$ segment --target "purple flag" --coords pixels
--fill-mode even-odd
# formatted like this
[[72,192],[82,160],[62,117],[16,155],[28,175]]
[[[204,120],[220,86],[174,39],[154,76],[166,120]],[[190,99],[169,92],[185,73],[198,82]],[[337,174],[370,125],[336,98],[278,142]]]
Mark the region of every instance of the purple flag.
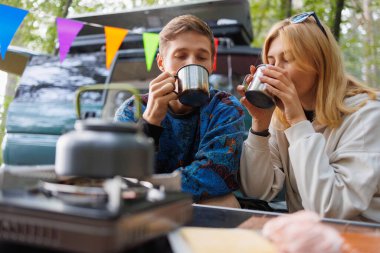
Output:
[[72,44],[80,30],[82,29],[84,24],[81,22],[63,18],[57,17],[56,21],[57,23],[57,28],[59,45],[60,61],[61,63],[65,59],[68,52]]

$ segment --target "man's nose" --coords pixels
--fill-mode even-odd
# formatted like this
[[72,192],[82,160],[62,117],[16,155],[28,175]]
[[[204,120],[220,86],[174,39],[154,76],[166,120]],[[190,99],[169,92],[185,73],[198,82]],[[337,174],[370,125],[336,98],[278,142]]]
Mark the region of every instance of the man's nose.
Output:
[[194,56],[189,56],[187,60],[186,61],[186,65],[193,64],[199,64],[199,63],[196,57]]

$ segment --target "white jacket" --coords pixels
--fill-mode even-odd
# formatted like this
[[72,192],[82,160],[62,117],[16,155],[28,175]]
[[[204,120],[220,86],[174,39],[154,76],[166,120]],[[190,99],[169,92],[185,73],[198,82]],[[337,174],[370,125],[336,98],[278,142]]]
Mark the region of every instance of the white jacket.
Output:
[[[305,209],[314,211],[325,217],[345,219],[369,219],[380,223],[380,102],[378,96],[378,100],[368,100],[367,104],[354,113],[345,117],[341,125],[337,128],[333,129],[322,127],[308,121],[302,121],[284,131],[277,130],[270,128],[271,135],[267,137],[256,136],[250,133],[243,145],[243,150],[241,158],[240,176],[242,189],[247,195],[269,201],[275,197],[285,184],[286,190],[286,200],[290,212]],[[360,94],[345,100],[346,105],[355,106],[367,98],[367,94]]]

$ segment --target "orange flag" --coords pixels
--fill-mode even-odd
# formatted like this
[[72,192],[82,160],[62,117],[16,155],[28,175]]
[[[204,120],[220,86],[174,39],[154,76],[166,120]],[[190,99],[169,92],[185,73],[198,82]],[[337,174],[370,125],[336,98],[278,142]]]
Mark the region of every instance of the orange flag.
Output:
[[109,69],[117,52],[123,41],[125,36],[128,34],[128,30],[114,27],[105,26],[104,28],[105,32],[106,44],[106,65],[107,69]]

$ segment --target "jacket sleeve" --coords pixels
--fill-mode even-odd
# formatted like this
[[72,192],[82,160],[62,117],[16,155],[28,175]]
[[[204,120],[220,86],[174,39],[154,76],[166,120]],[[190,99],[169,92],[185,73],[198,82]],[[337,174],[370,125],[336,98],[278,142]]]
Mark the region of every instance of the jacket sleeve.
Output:
[[[137,122],[137,120],[135,116],[136,109],[134,106],[134,97],[131,97],[131,98],[125,101],[118,109],[115,114],[114,121],[125,122]],[[146,121],[141,117],[139,120],[142,126],[143,131],[145,135],[154,139],[155,147],[157,150],[159,143],[159,139],[163,130],[164,129],[160,126],[156,126],[151,124]],[[145,106],[143,106],[144,110]]]
[[[380,108],[379,103],[369,103],[353,114],[348,115],[339,128],[331,130],[329,141],[335,137],[334,146],[327,142],[322,134],[315,132],[311,124],[306,121],[301,122],[286,130],[285,133],[289,142],[289,153],[302,202],[303,208],[317,212],[322,216],[347,219],[357,216],[368,208],[379,186],[380,178],[380,140],[379,136],[380,130]],[[330,149],[328,155],[326,149]]]
[[182,174],[182,189],[186,192],[190,192],[193,194],[195,201],[215,196],[224,195],[238,189],[237,174],[244,133],[244,113],[239,102],[235,98],[231,97],[232,103],[227,103],[219,102],[210,113],[201,114],[200,121],[200,143],[193,162],[187,166],[178,168]]
[[279,152],[277,146],[275,132],[270,130],[271,135],[267,137],[258,136],[249,132],[248,138],[244,141],[240,165],[240,177],[241,189],[244,194],[248,196],[268,201],[272,200],[279,192],[282,188],[284,183],[285,175],[282,169]]
[[127,99],[117,110],[115,114],[114,121],[125,122],[137,122],[137,120],[135,117],[135,110],[136,110],[134,106],[134,97],[130,97],[132,98]]

